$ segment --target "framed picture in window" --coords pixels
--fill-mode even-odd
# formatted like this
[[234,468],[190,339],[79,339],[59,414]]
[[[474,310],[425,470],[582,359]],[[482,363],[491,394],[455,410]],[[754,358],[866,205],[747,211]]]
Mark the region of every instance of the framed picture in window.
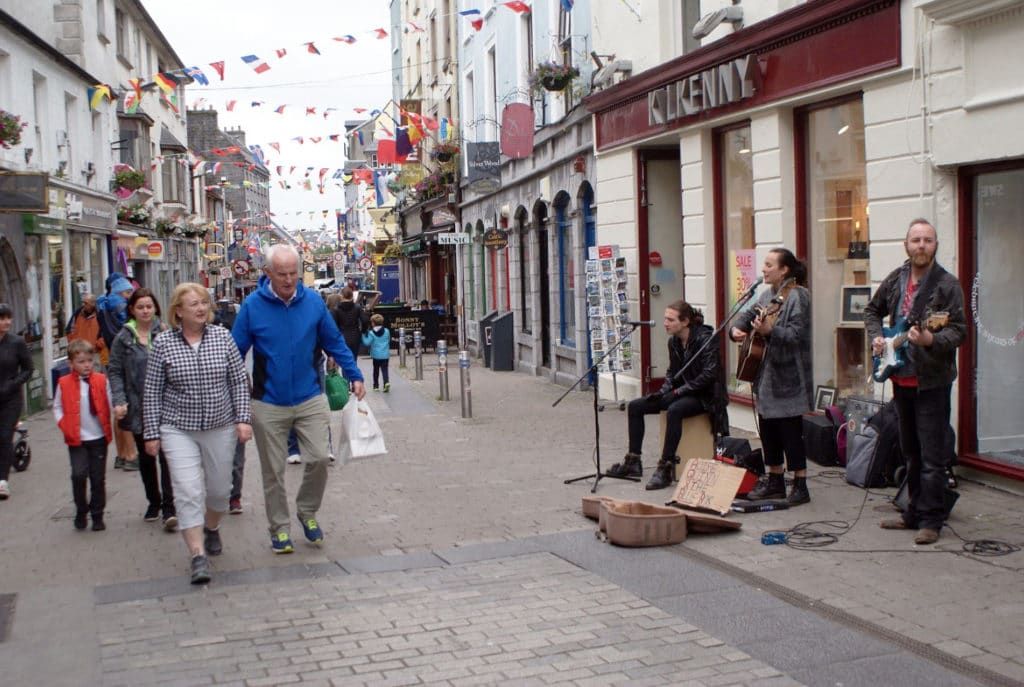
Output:
[[870,299],[871,291],[870,286],[841,286],[841,321],[844,323],[862,323],[865,319],[865,309]]
[[825,411],[828,406],[834,405],[836,397],[837,390],[836,388],[819,385],[816,388],[814,403],[814,409],[817,411]]

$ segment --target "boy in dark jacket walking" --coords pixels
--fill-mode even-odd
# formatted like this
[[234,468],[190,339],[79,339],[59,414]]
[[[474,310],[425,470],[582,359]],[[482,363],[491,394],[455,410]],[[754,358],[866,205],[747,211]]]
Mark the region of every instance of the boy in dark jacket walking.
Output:
[[384,327],[384,317],[378,313],[371,316],[371,329],[362,336],[362,343],[368,347],[372,359],[373,369],[373,390],[379,390],[379,377],[382,372],[384,385],[383,390],[386,394],[390,389],[388,364],[390,356],[390,331]]

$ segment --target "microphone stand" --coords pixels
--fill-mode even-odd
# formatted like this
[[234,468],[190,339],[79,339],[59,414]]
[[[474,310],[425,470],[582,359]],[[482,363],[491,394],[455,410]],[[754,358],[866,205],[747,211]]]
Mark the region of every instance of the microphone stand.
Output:
[[593,408],[595,443],[595,473],[589,474],[574,478],[565,480],[564,485],[587,479],[594,478],[594,482],[590,493],[595,493],[599,482],[604,477],[619,479],[636,482],[640,481],[639,477],[612,475],[602,472],[600,464],[600,435],[598,386],[596,377],[597,369],[623,342],[627,340],[640,325],[640,323],[632,323],[630,332],[622,337],[592,364],[590,368],[569,387],[551,406],[556,406],[587,377],[593,375],[594,379],[592,384],[593,396]]

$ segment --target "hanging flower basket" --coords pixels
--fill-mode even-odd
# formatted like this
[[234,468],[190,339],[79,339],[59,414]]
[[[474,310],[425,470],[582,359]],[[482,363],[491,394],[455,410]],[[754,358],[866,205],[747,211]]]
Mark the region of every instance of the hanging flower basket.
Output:
[[131,195],[135,191],[144,187],[146,182],[146,177],[144,173],[136,170],[130,166],[125,164],[119,164],[115,166],[115,172],[113,180],[113,192],[120,198],[124,199]]
[[535,91],[545,90],[555,92],[565,90],[580,73],[578,68],[572,65],[560,64],[552,62],[544,62],[538,64],[536,68],[530,75],[530,87]]
[[431,153],[435,160],[444,163],[451,161],[461,151],[460,146],[456,143],[447,141],[436,144]]
[[118,221],[135,225],[146,226],[150,223],[152,216],[148,208],[143,205],[129,205],[127,206],[119,206],[117,210],[117,215]]
[[0,110],[0,148],[8,149],[21,143],[22,130],[28,125],[20,120],[19,116]]

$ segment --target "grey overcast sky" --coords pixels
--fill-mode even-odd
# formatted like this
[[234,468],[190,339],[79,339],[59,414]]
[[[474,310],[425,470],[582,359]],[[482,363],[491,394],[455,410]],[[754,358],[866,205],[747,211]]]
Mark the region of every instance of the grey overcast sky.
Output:
[[[344,207],[344,194],[330,175],[344,164],[344,143],[330,141],[329,134],[344,134],[344,121],[363,117],[354,108],[381,109],[391,96],[391,27],[387,0],[189,0],[142,0],[145,7],[186,66],[199,66],[210,81],[209,86],[190,85],[187,89],[187,107],[216,108],[221,129],[242,127],[248,144],[261,144],[271,172],[271,207],[277,221],[289,229],[316,229],[325,224],[334,229],[334,211]],[[241,60],[241,56],[255,54],[271,68],[260,75]],[[314,190],[306,191],[300,186],[307,167],[313,167]],[[319,169],[329,167],[323,196],[316,189]],[[281,164],[292,189],[281,189],[275,169]],[[225,77],[221,82],[210,62],[225,61]],[[376,39],[375,29],[384,28],[390,37]],[[333,40],[348,35],[357,39],[353,44]],[[321,55],[311,54],[306,44],[312,41]],[[280,144],[280,155],[268,145],[272,141]],[[226,108],[229,100],[237,101],[230,113]],[[274,112],[279,105],[286,105],[283,115]],[[316,115],[307,115],[306,107],[316,108]],[[291,139],[300,136],[305,140],[302,145]],[[327,108],[335,108],[326,118],[322,115]],[[263,101],[260,107],[252,107],[252,101]],[[282,58],[276,54],[281,48],[287,52]],[[322,210],[331,211],[325,221]]]

